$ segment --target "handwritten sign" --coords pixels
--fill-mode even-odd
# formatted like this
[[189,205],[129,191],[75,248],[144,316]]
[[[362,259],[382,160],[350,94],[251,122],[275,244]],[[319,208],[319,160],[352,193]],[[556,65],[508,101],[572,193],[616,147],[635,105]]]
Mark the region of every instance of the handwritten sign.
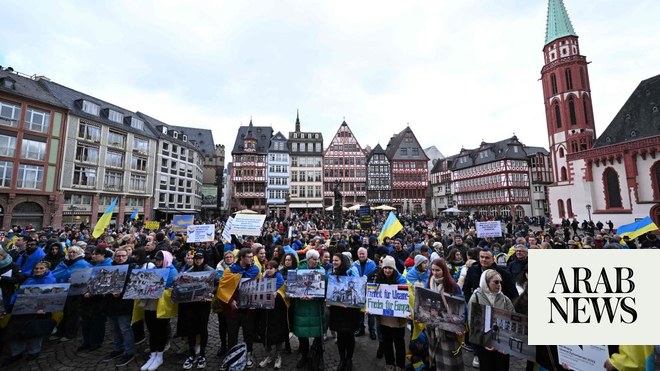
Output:
[[187,226],[187,243],[206,242],[213,241],[214,237],[215,229],[215,224],[205,224],[203,225],[191,225]]
[[232,227],[229,233],[236,235],[261,236],[261,231],[266,215],[256,214],[236,214],[234,218]]
[[156,221],[148,221],[146,222],[145,223],[145,228],[148,229],[152,230],[156,230],[160,229],[160,222]]
[[502,237],[502,232],[501,223],[498,221],[487,221],[485,222],[476,222],[477,235],[479,238],[496,237]]
[[406,318],[410,316],[409,297],[408,285],[390,285],[370,283],[367,286],[366,312],[370,314]]

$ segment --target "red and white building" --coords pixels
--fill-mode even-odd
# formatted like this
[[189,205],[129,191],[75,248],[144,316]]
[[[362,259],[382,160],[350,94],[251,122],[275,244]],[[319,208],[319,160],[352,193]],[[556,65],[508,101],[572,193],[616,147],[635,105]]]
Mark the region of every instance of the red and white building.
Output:
[[426,213],[426,197],[429,185],[428,158],[410,127],[407,127],[399,133],[394,135],[389,141],[385,150],[391,165],[392,187],[392,206],[396,207],[400,212],[417,214]]
[[343,121],[337,132],[330,142],[324,153],[323,163],[324,207],[331,207],[334,203],[334,193],[333,193],[335,181],[341,181],[341,187],[340,191],[343,197],[343,206],[349,206],[366,203],[366,155],[364,151],[350,129],[347,123]]
[[232,160],[233,164],[231,173],[232,189],[232,197],[230,207],[230,211],[249,209],[260,212],[265,212],[267,208],[266,197],[266,190],[267,180],[266,176],[268,151],[273,131],[272,127],[254,126],[250,120],[249,126],[240,126],[236,139],[234,148],[232,152]]

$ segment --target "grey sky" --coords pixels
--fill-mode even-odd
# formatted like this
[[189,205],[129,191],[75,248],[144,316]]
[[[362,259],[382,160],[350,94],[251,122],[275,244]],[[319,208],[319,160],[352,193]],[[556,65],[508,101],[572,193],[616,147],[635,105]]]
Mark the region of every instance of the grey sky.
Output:
[[[524,144],[547,147],[543,100],[540,81],[547,4],[546,0],[376,1],[60,1],[0,1],[4,23],[0,38],[0,64],[28,74],[45,75],[55,81],[133,111],[141,111],[170,124],[213,129],[215,143],[225,143],[229,157],[238,127],[253,118],[254,125],[272,125],[275,131],[293,131],[296,109],[300,109],[303,130],[324,132],[326,146],[345,117],[362,146],[385,145],[392,134],[401,131],[408,122],[423,146],[435,145],[445,156],[457,153],[461,147],[474,148],[483,140],[498,141],[516,133]],[[640,81],[660,73],[657,16],[660,6],[658,1],[564,0],[584,54],[588,57],[597,132],[601,133]]]

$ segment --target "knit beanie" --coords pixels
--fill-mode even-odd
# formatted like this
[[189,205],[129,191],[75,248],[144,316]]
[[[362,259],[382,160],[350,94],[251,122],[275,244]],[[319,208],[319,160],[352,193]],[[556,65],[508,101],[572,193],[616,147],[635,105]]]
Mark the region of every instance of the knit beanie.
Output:
[[385,256],[384,259],[383,257],[382,268],[389,267],[396,270],[396,264],[394,258],[391,256]]
[[414,259],[414,266],[416,267],[425,262],[428,262],[428,258],[427,258],[423,255],[419,254],[421,255],[416,255]]

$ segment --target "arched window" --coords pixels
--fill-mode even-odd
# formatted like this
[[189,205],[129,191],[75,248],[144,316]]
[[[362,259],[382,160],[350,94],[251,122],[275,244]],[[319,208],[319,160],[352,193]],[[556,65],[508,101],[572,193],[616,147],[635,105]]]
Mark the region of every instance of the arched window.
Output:
[[563,200],[560,199],[556,202],[558,202],[558,207],[559,217],[561,218],[565,218],[565,212]]
[[571,152],[574,153],[578,152],[578,146],[577,141],[573,140],[571,142]]
[[616,171],[613,168],[609,167],[603,172],[603,183],[605,187],[606,208],[622,208],[622,203],[621,194],[619,181],[619,177]]
[[652,185],[654,201],[656,201],[656,202],[660,200],[660,161],[657,161],[651,168],[651,173]]
[[571,90],[573,89],[572,80],[572,74],[570,69],[566,69],[565,72],[565,77],[567,90]]
[[564,149],[560,147],[559,150],[559,156],[560,158],[564,158],[565,155],[564,150]]
[[566,202],[566,206],[568,214],[569,219],[570,218],[574,217],[574,214],[572,208],[572,201],[569,197]]
[[568,179],[567,175],[567,171],[566,167],[561,167],[560,173],[560,180],[563,181],[567,181]]
[[556,123],[557,128],[561,128],[562,126],[561,116],[560,112],[560,108],[558,104],[555,104],[554,109],[555,113],[555,117]]
[[583,98],[583,107],[585,124],[589,124],[589,112],[588,108],[589,106],[588,102],[588,98],[584,97]]
[[572,96],[570,96],[568,100],[569,110],[570,121],[571,125],[575,125],[577,124],[575,106],[574,97]]
[[553,95],[557,94],[557,81],[556,76],[554,73],[550,75],[552,93]]

